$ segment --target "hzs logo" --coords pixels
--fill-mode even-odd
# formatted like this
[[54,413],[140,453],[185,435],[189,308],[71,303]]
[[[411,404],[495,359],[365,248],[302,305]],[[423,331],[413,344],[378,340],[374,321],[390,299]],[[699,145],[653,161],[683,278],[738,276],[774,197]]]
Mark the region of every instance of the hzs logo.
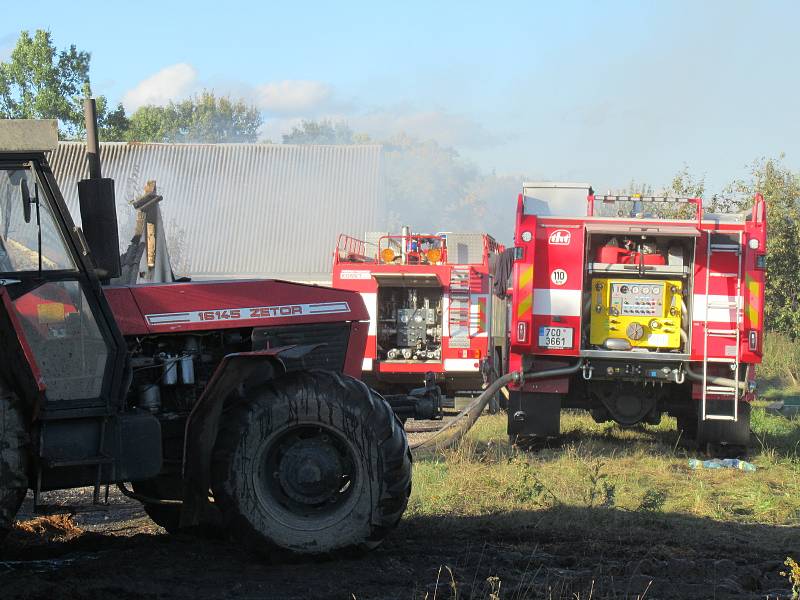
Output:
[[571,233],[566,230],[560,229],[552,232],[549,237],[549,245],[569,245],[571,240]]

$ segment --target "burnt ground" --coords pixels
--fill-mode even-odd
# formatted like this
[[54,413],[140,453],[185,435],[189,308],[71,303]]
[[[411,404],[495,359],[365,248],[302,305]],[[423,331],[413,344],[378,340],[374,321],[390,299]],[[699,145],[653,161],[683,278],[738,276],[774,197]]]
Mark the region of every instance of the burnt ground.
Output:
[[[170,535],[147,519],[139,504],[112,490],[108,509],[75,513],[72,517],[32,518],[30,497],[19,516],[21,523],[9,537],[0,557],[0,599],[48,599],[60,598],[120,600],[131,598],[172,599],[241,598],[442,599],[457,598],[569,598],[576,600],[595,598],[790,598],[788,581],[780,575],[786,556],[800,557],[800,532],[799,528],[726,523],[674,514],[647,515],[616,509],[562,507],[478,517],[406,517],[380,548],[366,554],[307,560],[263,560],[220,538],[201,538],[186,534]],[[45,501],[68,505],[90,502],[91,489],[47,494]]]

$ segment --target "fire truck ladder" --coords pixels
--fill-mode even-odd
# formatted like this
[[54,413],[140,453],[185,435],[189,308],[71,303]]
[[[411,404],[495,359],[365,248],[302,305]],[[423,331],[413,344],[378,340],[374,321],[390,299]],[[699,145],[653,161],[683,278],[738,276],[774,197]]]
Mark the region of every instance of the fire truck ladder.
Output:
[[[713,241],[714,234],[709,231],[706,258],[706,300],[704,320],[703,372],[701,409],[703,420],[738,421],[739,373],[741,330],[743,325],[742,304],[742,272],[743,264],[742,241],[742,232],[738,232],[738,243],[717,243]],[[712,302],[710,291],[711,277],[729,279],[735,279],[736,283],[735,301]],[[708,363],[726,363],[731,365],[735,386],[710,385],[708,379]],[[709,313],[712,309],[735,310],[735,329],[717,329],[709,327]],[[711,272],[712,256],[722,253],[735,254],[738,260],[737,272]],[[733,357],[709,357],[709,338],[720,338],[735,342]],[[733,414],[709,412],[707,404],[708,395],[732,397]]]
[[470,318],[470,269],[455,267],[451,269],[450,284],[449,311],[450,347],[457,348],[469,348]]

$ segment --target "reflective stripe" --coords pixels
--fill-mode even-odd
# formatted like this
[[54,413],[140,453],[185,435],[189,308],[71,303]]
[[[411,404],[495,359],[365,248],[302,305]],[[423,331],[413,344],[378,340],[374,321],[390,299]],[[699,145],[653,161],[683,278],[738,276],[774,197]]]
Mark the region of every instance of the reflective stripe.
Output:
[[527,285],[532,282],[533,276],[533,266],[531,265],[522,268],[520,273],[519,280],[519,286],[523,287]]
[[[694,305],[692,319],[695,321],[706,321],[706,306],[707,302],[711,304],[719,304],[732,303],[736,302],[736,296],[718,295],[694,294],[693,299]],[[712,308],[708,308],[708,321],[712,322],[733,323],[737,322],[736,315],[736,308],[732,307],[726,308]]]
[[377,293],[371,292],[362,292],[361,295],[369,314],[368,336],[375,336],[377,333]]
[[444,361],[444,371],[468,371],[477,372],[479,363],[478,359],[470,358],[465,359],[461,358],[454,359],[452,358],[446,358]]
[[533,265],[528,265],[524,266],[520,266],[517,289],[516,293],[520,294],[517,306],[517,319],[523,319],[529,317],[532,305],[532,293],[533,269]]
[[523,318],[529,314],[532,306],[532,296],[530,294],[520,299],[518,306],[518,311],[517,313],[519,318]]
[[758,281],[751,281],[747,283],[748,295],[747,313],[751,328],[760,328],[759,306],[761,302],[761,287]]
[[362,362],[362,370],[367,371],[368,371],[372,370],[373,366],[373,359],[371,358],[364,358]]
[[533,312],[535,315],[554,316],[581,316],[581,303],[582,291],[578,290],[541,288],[533,290]]

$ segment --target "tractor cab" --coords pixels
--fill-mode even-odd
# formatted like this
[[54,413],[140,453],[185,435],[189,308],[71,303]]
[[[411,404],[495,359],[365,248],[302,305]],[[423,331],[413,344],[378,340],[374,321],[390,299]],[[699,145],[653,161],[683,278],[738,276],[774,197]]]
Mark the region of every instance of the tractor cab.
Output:
[[[0,302],[0,334],[3,338],[4,358],[0,370],[4,382],[24,398],[25,418],[42,424],[40,455],[33,467],[35,493],[61,486],[66,481],[89,486],[106,479],[112,469],[121,478],[143,478],[159,470],[161,462],[158,423],[148,414],[121,414],[123,380],[128,374],[124,341],[103,292],[83,234],[71,220],[45,156],[56,147],[57,137],[56,121],[0,121],[4,144],[0,154]],[[135,428],[144,441],[135,449],[112,445],[125,444],[119,428]],[[74,423],[80,423],[83,436],[68,435]]]

